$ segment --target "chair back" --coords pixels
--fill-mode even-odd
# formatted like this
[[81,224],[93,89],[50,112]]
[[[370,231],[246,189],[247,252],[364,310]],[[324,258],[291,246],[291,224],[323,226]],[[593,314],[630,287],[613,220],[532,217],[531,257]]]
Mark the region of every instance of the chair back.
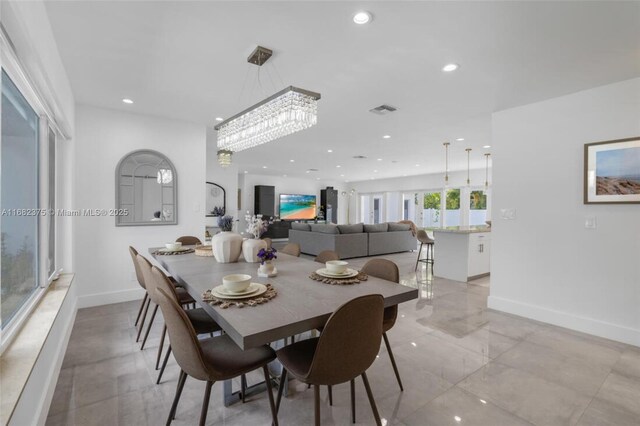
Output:
[[430,238],[425,230],[418,230],[417,233],[416,237],[418,241],[424,244],[429,244],[434,243],[434,240]]
[[324,263],[331,260],[340,260],[340,259],[339,255],[335,252],[330,250],[325,250],[321,252],[320,252],[314,260],[316,262],[320,263]]
[[185,373],[199,380],[205,381],[210,380],[210,375],[208,370],[204,361],[202,350],[195,331],[188,317],[178,303],[165,291],[161,288],[155,288],[154,293],[155,300],[158,300],[167,329],[173,354],[178,364]]
[[409,225],[411,231],[413,236],[416,237],[417,232],[417,228],[414,222],[410,220],[402,220],[396,223],[402,224],[406,224]]
[[181,243],[184,245],[200,245],[202,244],[200,239],[194,236],[181,236],[175,241]]
[[146,290],[146,286],[143,275],[137,260],[138,253],[136,249],[131,246],[129,246],[129,250],[131,257],[133,261],[135,271],[137,280],[139,284],[142,288]]
[[[395,263],[386,259],[371,259],[360,270],[368,275],[396,283],[399,283],[399,269]],[[398,313],[398,305],[394,305],[384,309],[384,325],[385,331],[391,328],[395,324]]]
[[370,367],[379,351],[383,331],[382,327],[384,300],[380,294],[373,294],[355,298],[342,305],[330,317],[321,333],[309,371],[306,377],[309,383],[324,385],[332,385],[346,382],[360,375]]
[[299,244],[295,243],[287,243],[280,252],[283,253],[294,256],[299,257],[301,252]]
[[[152,273],[152,265],[146,258],[139,254],[137,256],[137,262],[142,273],[143,274],[148,294],[152,302],[159,305],[158,297],[156,291],[155,291],[158,286],[155,278]],[[177,298],[174,291],[173,295],[175,300]]]
[[267,243],[267,248],[271,248],[272,246],[272,239],[267,237],[261,239]]

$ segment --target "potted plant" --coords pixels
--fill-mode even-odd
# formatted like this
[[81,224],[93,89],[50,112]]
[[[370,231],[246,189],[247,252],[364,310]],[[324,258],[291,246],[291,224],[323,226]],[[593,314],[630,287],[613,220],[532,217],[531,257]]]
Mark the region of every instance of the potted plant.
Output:
[[273,264],[273,260],[277,258],[277,250],[274,248],[263,248],[258,251],[257,256],[260,260],[261,264],[258,270],[258,276],[265,277],[272,277],[277,274],[277,270]]
[[242,236],[236,233],[232,232],[233,226],[233,216],[223,216],[218,218],[218,226],[221,230],[221,232],[213,236],[211,242],[213,254],[216,260],[221,263],[230,263],[237,262],[242,250]]
[[266,223],[262,220],[262,215],[251,215],[247,214],[245,218],[247,222],[247,227],[246,232],[251,234],[252,238],[247,239],[243,241],[242,248],[243,256],[247,262],[255,263],[260,260],[257,255],[260,250],[267,248],[267,243],[259,238],[266,231],[267,227]]

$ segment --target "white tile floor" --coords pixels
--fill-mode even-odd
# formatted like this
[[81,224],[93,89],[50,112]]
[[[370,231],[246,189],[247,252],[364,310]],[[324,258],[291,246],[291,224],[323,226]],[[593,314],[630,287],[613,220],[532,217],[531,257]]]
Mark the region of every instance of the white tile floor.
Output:
[[[423,270],[413,273],[415,253],[385,256],[400,266],[403,282],[420,288],[420,299],[401,305],[397,325],[388,333],[406,390],[400,392],[383,345],[378,358],[368,373],[379,410],[387,425],[575,425],[640,425],[640,349],[599,338],[488,310],[486,304],[489,288],[488,277],[469,284],[433,278]],[[161,326],[159,317],[144,352],[135,341],[134,320],[139,303],[131,302],[79,310],[47,421],[47,425],[164,425],[174,393],[179,370],[174,360],[170,361],[162,384],[156,385],[155,359]],[[229,407],[222,406],[222,384],[215,384],[207,419],[208,425],[268,425],[271,421],[266,394],[261,394]],[[313,424],[313,390],[292,380],[290,397],[283,399],[278,421],[284,425]],[[189,378],[179,405],[175,425],[197,424],[205,384]],[[329,407],[326,389],[322,391],[322,424],[350,424],[348,387],[346,383],[334,388],[334,405]],[[357,415],[359,424],[374,424],[362,382],[357,383]],[[351,264],[360,267],[368,259],[352,259]],[[258,380],[260,376],[255,373],[249,380]]]

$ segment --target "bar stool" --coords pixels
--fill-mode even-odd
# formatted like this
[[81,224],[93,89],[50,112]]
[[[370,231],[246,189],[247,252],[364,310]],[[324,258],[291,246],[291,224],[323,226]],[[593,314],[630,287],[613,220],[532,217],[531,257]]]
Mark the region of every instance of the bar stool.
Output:
[[[419,263],[420,262],[426,263],[427,265],[431,264],[432,272],[433,274],[434,261],[434,257],[433,250],[435,241],[429,237],[425,230],[418,230],[416,236],[417,240],[420,242],[420,246],[417,257],[415,269],[416,271]],[[420,259],[423,245],[427,246],[426,258]]]

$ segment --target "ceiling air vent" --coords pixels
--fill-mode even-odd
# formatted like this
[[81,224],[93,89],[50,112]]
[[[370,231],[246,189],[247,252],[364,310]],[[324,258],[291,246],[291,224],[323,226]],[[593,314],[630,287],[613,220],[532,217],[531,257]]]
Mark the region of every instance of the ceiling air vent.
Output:
[[393,112],[397,110],[398,109],[394,107],[389,105],[383,104],[368,111],[380,115],[385,115],[389,113]]
[[353,156],[352,158],[357,159],[365,159],[368,157],[361,155],[355,155],[357,156]]

